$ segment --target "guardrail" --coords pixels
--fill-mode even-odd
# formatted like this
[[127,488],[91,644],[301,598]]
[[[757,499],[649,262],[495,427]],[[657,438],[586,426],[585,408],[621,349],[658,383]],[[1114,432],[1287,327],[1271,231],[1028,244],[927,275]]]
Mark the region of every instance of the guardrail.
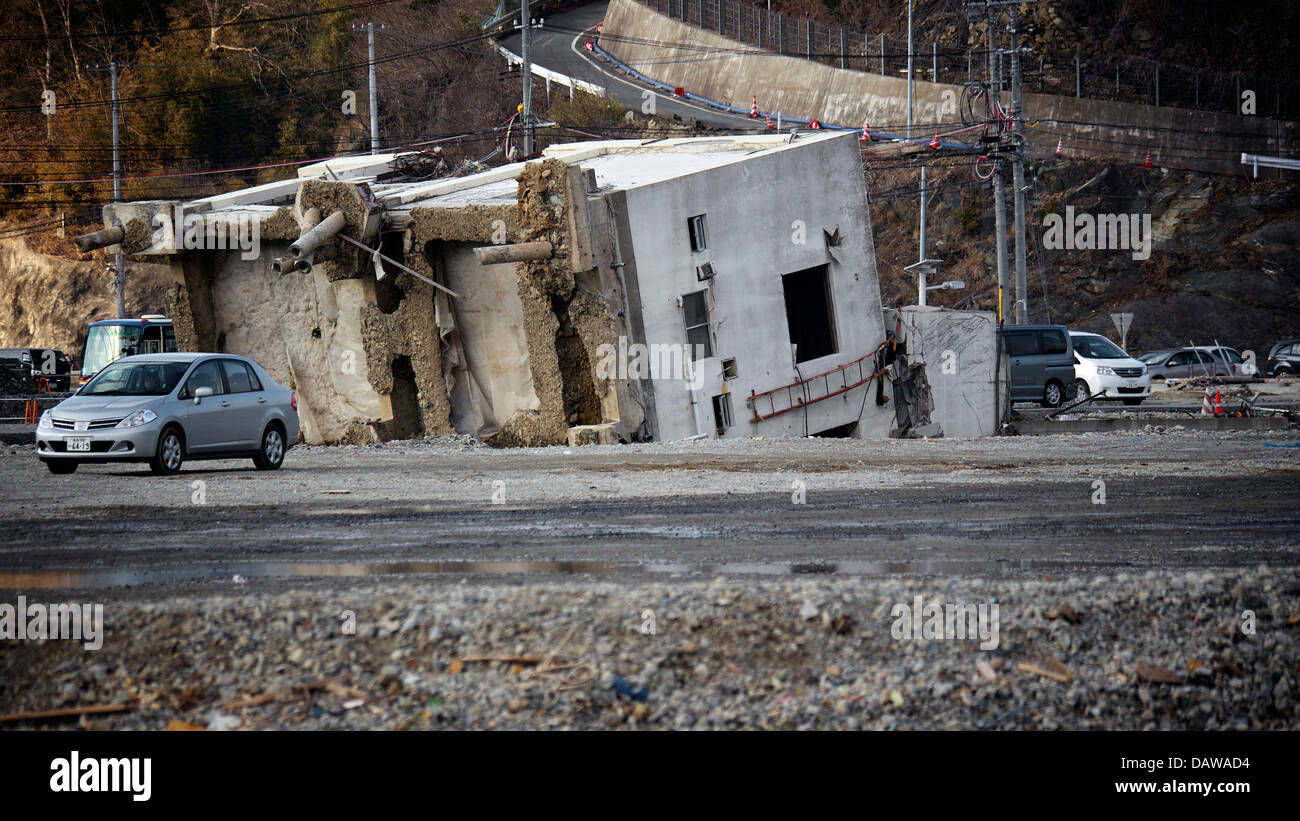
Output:
[[[550,84],[553,82],[568,88],[572,100],[574,89],[602,97],[607,96],[606,89],[601,86],[574,78],[545,68],[533,63],[531,67],[531,74],[546,81],[548,96],[550,92]],[[522,65],[523,59],[499,44],[495,44],[496,49],[506,60],[509,65]]]

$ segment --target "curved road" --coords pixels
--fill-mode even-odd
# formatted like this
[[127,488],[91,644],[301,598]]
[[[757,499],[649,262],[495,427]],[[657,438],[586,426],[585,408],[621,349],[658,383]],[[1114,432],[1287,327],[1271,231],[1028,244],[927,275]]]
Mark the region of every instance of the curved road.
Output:
[[[678,98],[643,84],[609,66],[598,58],[587,54],[582,46],[587,31],[603,20],[608,2],[595,2],[576,9],[544,18],[544,27],[534,31],[531,58],[536,65],[605,87],[616,100],[631,110],[641,111],[647,91],[654,96],[656,115],[670,117],[675,115],[687,123],[698,121],[702,126],[733,131],[753,131],[761,125],[761,121],[712,109],[707,106]],[[520,36],[517,32],[500,39],[500,44],[517,55],[521,52]]]

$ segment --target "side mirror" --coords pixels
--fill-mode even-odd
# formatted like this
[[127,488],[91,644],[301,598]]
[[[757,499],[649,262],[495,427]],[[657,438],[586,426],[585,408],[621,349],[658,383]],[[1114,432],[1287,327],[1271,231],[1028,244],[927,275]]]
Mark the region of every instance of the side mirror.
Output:
[[193,402],[195,405],[199,405],[202,398],[212,396],[213,394],[213,389],[209,387],[198,387],[193,392],[194,397]]

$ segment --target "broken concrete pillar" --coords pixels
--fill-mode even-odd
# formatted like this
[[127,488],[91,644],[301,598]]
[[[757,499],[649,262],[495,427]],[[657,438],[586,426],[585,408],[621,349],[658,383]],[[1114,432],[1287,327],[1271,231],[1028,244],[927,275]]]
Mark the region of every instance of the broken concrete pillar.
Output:
[[74,243],[83,254],[101,248],[121,243],[125,235],[124,229],[119,226],[106,228],[74,238]]
[[553,245],[547,241],[535,241],[513,244],[489,246],[474,248],[473,251],[479,263],[484,265],[548,259],[553,255]]

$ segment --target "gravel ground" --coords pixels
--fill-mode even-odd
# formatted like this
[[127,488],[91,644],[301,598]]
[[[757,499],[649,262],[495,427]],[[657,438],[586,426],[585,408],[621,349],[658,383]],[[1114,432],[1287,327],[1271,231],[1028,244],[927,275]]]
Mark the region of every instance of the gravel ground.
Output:
[[[378,585],[341,594],[302,593],[175,599],[162,603],[115,602],[106,607],[107,642],[96,652],[69,641],[27,642],[4,654],[0,711],[34,710],[85,704],[132,703],[132,711],[84,719],[82,726],[103,729],[163,729],[175,720],[211,729],[753,728],[970,729],[1300,729],[1298,691],[1300,573],[1258,570],[1236,573],[1152,573],[1081,580],[979,581],[840,580],[749,582],[726,578],[677,585]],[[897,639],[894,606],[913,603],[918,595],[927,603],[998,603],[997,649],[979,650],[980,640]],[[349,636],[345,610],[356,615],[356,633]],[[1254,611],[1254,633],[1246,632],[1246,611]]]
[[[102,602],[106,641],[97,651],[66,640],[0,642],[0,713],[123,704],[124,712],[0,724],[8,728],[164,728],[174,721],[212,729],[449,728],[1297,729],[1300,626],[1300,449],[1297,431],[1198,433],[1154,425],[1144,432],[938,441],[734,440],[599,447],[495,450],[464,437],[351,447],[294,449],[282,470],[265,475],[240,462],[199,463],[174,478],[151,477],[138,466],[88,465],[72,476],[49,476],[27,447],[0,450],[0,602]],[[998,605],[997,647],[979,638],[911,638],[895,635],[896,605],[912,605]],[[333,574],[348,563],[370,563],[388,576]],[[275,568],[262,577],[232,578],[231,567]],[[533,572],[531,560],[567,566],[563,573]],[[572,567],[580,562],[612,562],[617,573]],[[1106,504],[1090,503],[1098,477],[1106,482]],[[806,483],[807,502],[792,504],[793,481]],[[109,582],[73,577],[85,569],[103,570]]]

